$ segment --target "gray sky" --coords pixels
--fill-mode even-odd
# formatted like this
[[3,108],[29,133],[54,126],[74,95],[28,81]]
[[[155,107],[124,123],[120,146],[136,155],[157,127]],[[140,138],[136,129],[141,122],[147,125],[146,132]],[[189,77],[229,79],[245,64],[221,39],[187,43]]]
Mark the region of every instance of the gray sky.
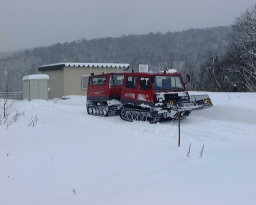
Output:
[[51,45],[57,43],[69,42],[83,38],[89,40],[94,38],[109,37],[118,37],[124,34],[147,34],[151,32],[155,33],[159,31],[163,33],[189,29],[190,28],[204,28],[220,26],[225,26],[233,24],[235,18],[240,16],[245,10],[255,4],[255,0],[0,0],[0,51],[7,51]]

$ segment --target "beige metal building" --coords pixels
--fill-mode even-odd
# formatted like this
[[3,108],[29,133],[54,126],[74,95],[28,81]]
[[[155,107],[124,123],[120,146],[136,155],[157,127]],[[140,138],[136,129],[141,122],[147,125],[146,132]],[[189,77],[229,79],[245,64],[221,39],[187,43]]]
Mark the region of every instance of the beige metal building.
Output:
[[49,99],[58,98],[69,95],[87,95],[88,78],[92,73],[97,74],[101,74],[102,72],[107,73],[115,72],[115,73],[119,72],[123,72],[129,69],[130,65],[128,64],[123,64],[101,63],[68,63],[64,62],[66,63],[61,63],[46,65],[38,67],[38,71],[42,74],[46,74],[49,76],[49,80],[48,84],[49,88]]

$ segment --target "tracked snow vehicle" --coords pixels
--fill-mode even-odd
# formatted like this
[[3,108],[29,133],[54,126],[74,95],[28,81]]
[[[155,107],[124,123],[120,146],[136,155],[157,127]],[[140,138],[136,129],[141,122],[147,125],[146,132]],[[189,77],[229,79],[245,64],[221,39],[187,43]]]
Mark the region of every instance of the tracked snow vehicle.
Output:
[[123,84],[124,73],[106,73],[108,74],[94,75],[90,76],[88,81],[87,100],[86,104],[87,108],[87,113],[91,115],[109,116],[118,114],[120,110],[122,105],[120,101],[121,95],[122,84]]
[[148,121],[151,123],[155,123],[164,120],[174,120],[180,118],[182,119],[190,115],[191,111],[211,107],[212,103],[208,95],[189,95],[184,82],[180,73],[173,69],[172,70],[156,73],[140,73],[136,72],[124,73],[114,73],[91,76],[89,78],[87,100],[87,110],[88,114],[99,115],[103,116],[120,114],[121,119],[129,121]]

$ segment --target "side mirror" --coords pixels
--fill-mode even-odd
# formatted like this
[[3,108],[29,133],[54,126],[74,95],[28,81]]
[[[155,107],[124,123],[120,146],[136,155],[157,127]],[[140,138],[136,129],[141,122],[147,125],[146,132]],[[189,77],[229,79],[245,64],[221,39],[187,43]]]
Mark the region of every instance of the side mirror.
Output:
[[186,80],[188,84],[190,81],[190,75],[186,75]]

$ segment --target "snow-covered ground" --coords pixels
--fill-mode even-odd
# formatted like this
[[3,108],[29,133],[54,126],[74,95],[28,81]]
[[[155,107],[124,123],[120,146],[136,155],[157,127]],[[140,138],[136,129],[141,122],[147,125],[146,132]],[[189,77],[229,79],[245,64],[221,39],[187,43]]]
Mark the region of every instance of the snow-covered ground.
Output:
[[[25,114],[19,117],[18,121],[8,127],[0,124],[0,205],[31,205],[40,204],[54,205],[58,204],[65,205],[73,204],[106,205],[147,205],[194,204],[199,205],[256,204],[256,93],[208,93],[214,105],[212,108],[193,112],[189,117],[181,122],[181,146],[178,148],[178,121],[153,124],[145,122],[132,122],[122,121],[119,116],[107,117],[90,116],[86,112],[86,97],[72,96],[67,100],[56,99],[47,101],[40,100],[26,101],[19,101],[14,105]],[[36,117],[38,120],[34,127],[29,125]],[[191,143],[190,153],[187,152]]]

